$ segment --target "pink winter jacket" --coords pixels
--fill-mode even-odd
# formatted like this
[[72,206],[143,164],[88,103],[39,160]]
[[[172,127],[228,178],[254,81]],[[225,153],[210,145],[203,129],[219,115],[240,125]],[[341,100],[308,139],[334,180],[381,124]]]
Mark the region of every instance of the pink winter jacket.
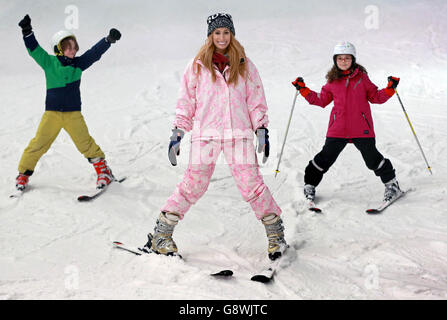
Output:
[[[242,63],[247,63],[247,75],[245,79],[239,76],[237,85],[232,84],[228,85],[224,77],[229,77],[229,67],[227,66],[222,75],[215,66],[216,80],[213,84],[211,73],[199,60],[190,62],[187,66],[181,81],[181,85],[176,110],[175,126],[186,131],[192,130],[191,140],[206,140],[253,139],[253,132],[261,126],[268,127],[267,106],[263,86],[257,70],[253,63],[247,58]],[[196,63],[202,66],[198,75]]]
[[375,137],[373,122],[369,102],[377,104],[381,104],[387,101],[390,97],[384,89],[378,90],[377,86],[372,83],[366,73],[362,72],[357,68],[352,74],[347,77],[329,82],[324,85],[319,94],[311,90],[305,98],[310,104],[319,106],[324,108],[334,100],[334,106],[331,113],[326,137],[345,138],[368,138]]

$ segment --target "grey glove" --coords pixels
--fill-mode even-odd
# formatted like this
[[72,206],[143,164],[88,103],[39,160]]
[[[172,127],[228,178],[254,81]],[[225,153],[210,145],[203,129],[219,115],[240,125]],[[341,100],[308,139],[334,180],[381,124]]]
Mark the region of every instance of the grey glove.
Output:
[[257,152],[259,153],[263,152],[263,158],[262,162],[263,164],[268,160],[270,148],[269,137],[267,128],[262,127],[256,130],[256,134],[258,139],[258,148]]
[[180,129],[177,128],[173,128],[175,129],[172,129],[173,134],[170,138],[170,142],[168,150],[168,156],[169,160],[173,166],[177,166],[177,162],[176,155],[177,157],[180,153],[180,142],[184,135],[184,131]]

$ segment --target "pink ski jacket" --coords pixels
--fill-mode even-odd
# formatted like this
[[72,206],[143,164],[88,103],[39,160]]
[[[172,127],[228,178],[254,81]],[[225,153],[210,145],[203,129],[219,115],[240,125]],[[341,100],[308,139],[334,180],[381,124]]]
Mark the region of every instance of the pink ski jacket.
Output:
[[345,138],[368,138],[375,137],[373,122],[369,102],[377,104],[381,104],[387,101],[390,97],[384,89],[378,90],[377,86],[372,83],[366,73],[361,71],[357,68],[352,74],[342,79],[335,80],[327,83],[323,86],[319,94],[311,90],[305,98],[310,104],[319,106],[324,108],[334,100],[334,106],[332,109],[328,126],[326,137]]
[[[253,132],[261,126],[268,127],[267,106],[263,86],[257,70],[253,63],[247,58],[242,63],[247,63],[247,75],[244,80],[240,75],[237,84],[227,84],[226,79],[229,75],[228,65],[221,74],[215,65],[216,82],[213,82],[211,73],[199,60],[190,62],[187,66],[181,81],[179,96],[176,107],[176,117],[173,125],[186,131],[192,131],[191,141],[202,140],[253,139]],[[196,63],[202,65],[201,70],[198,74]]]

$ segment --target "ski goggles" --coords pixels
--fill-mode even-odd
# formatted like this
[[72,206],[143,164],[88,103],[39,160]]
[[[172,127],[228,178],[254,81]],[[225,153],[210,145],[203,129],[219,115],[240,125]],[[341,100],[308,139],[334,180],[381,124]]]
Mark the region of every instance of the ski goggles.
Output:
[[222,17],[229,19],[232,23],[233,22],[232,17],[230,14],[224,13],[217,13],[212,15],[211,15],[207,18],[207,22],[208,26],[210,24],[217,19],[217,18]]

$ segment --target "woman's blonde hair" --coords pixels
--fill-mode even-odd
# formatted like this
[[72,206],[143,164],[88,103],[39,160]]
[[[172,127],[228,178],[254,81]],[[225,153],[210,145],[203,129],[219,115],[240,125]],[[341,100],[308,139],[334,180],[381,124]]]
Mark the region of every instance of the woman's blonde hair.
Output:
[[[227,81],[230,85],[232,83],[237,84],[239,75],[245,78],[246,70],[246,65],[245,60],[246,60],[244,47],[238,42],[232,33],[230,33],[230,42],[225,54],[228,55],[230,67],[230,75]],[[208,36],[208,37],[204,45],[200,49],[194,60],[195,63],[199,58],[202,63],[211,73],[213,82],[217,81],[216,80],[216,75],[212,60],[213,54],[215,50],[215,46],[213,42],[213,33]],[[200,73],[201,67],[199,64],[194,64],[198,67],[197,72]]]

